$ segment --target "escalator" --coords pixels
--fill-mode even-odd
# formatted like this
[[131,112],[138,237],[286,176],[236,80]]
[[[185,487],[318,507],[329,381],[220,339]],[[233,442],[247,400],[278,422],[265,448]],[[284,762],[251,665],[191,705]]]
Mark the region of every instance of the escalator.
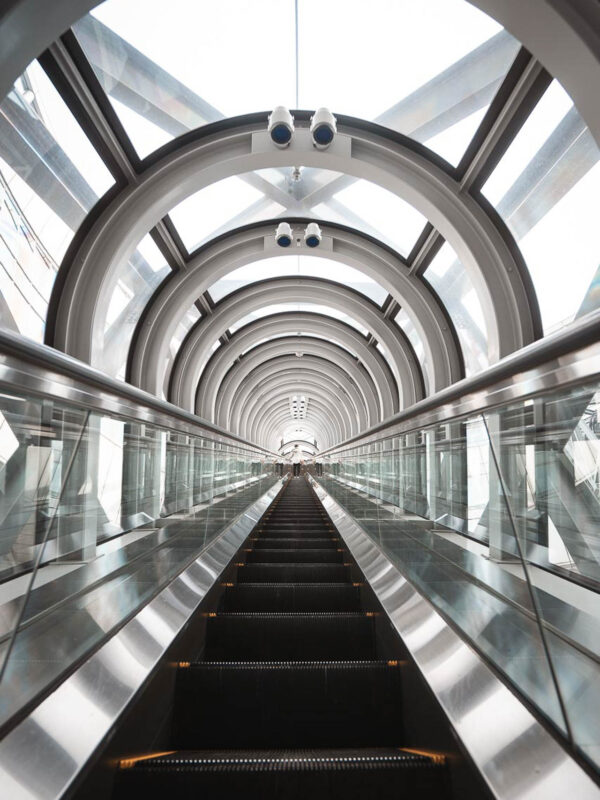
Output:
[[235,557],[235,580],[228,580],[214,610],[206,611],[206,636],[195,659],[178,665],[169,744],[165,751],[122,760],[113,797],[117,800],[134,797],[155,798],[239,797],[262,798],[388,798],[411,797],[444,799],[450,796],[447,769],[443,756],[411,749],[402,732],[402,664],[384,652],[376,623],[379,611],[365,600],[359,572],[305,478],[291,479]]

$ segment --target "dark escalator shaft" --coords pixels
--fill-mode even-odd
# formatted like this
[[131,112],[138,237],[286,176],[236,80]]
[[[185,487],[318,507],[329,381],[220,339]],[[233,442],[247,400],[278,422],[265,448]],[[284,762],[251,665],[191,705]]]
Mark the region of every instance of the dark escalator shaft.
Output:
[[373,612],[363,609],[359,585],[352,580],[353,563],[305,478],[292,479],[247,541],[238,558],[237,580],[227,586],[216,611],[208,615],[206,639],[202,659],[179,667],[173,717],[172,752],[123,762],[117,788],[117,797],[234,798],[323,798],[446,798],[444,760],[409,750],[403,742],[399,662],[379,659]]

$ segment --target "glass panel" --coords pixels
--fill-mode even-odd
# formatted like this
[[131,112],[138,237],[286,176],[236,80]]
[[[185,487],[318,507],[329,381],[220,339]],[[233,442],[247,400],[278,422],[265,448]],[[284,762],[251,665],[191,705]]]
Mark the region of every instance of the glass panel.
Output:
[[489,366],[487,343],[488,339],[486,322],[476,290],[468,273],[449,244],[445,243],[429,266],[424,275],[444,304],[457,331],[465,363],[465,370],[467,377]]
[[275,314],[298,311],[304,312],[321,314],[335,318],[349,325],[357,330],[365,336],[368,335],[367,329],[355,320],[342,312],[330,307],[316,304],[304,303],[289,303],[285,304],[275,304],[263,307],[241,318],[229,328],[232,333],[254,320]]
[[[497,23],[463,0],[430,0],[426,3],[391,4],[386,0],[373,0],[366,15],[359,0],[331,0],[326,5],[313,0],[300,0],[298,7],[299,62],[296,88],[294,0],[262,0],[247,4],[234,0],[192,6],[185,0],[174,0],[167,8],[157,0],[108,0],[75,26],[76,35],[140,155],[145,155],[163,140],[221,118],[273,107],[277,103],[299,108],[318,108],[325,98],[334,111],[377,121],[440,148],[442,154],[457,160],[469,141],[476,122],[472,117],[485,111],[518,50],[518,44]],[[230,65],[244,63],[244,92],[239,91],[239,77]],[[461,127],[450,134],[451,142],[435,138],[448,128]],[[402,48],[398,50],[398,31],[402,31]],[[394,75],[394,81],[381,80],[381,75]]]
[[130,343],[138,321],[147,303],[154,292],[171,271],[160,251],[148,234],[142,239],[133,255],[117,273],[113,280],[113,287],[109,302],[105,311],[104,324],[100,320],[99,327],[104,329],[104,336],[100,346],[96,345],[92,354],[92,363],[100,368],[108,374],[121,380],[125,380],[125,372]]
[[401,309],[396,316],[394,320],[397,325],[403,330],[410,342],[413,348],[421,366],[425,387],[425,393],[429,394],[430,390],[429,375],[429,367],[423,341],[413,322],[405,310]]
[[192,305],[178,324],[169,346],[169,353],[166,360],[162,394],[165,399],[168,395],[168,388],[172,367],[180,347],[184,339],[192,327],[198,320],[201,316],[200,312],[196,306]]
[[597,600],[600,587],[600,445],[600,394],[597,383],[555,390],[551,393],[506,405],[483,414],[410,431],[395,439],[329,455],[324,464],[322,483],[386,551],[400,570],[565,736],[568,723],[573,743],[592,764],[600,765],[600,607]]
[[76,231],[87,213],[115,181],[38,63],[33,61],[0,105],[0,290],[2,297],[0,308],[0,324],[38,341],[43,340],[47,307],[58,267]]
[[[276,216],[286,208],[278,203],[264,203],[265,195],[238,177],[231,177],[215,183],[188,197],[170,211],[170,216],[187,250],[191,252],[208,240],[236,226],[235,221],[244,211],[243,224],[248,224],[255,221]],[[254,205],[256,210],[252,211]]]
[[308,256],[282,256],[255,262],[230,272],[208,288],[213,300],[217,302],[232,292],[259,280],[272,279],[286,276],[301,275],[323,279],[341,283],[363,294],[380,306],[388,294],[386,290],[365,274],[353,268],[325,258]]
[[356,180],[349,186],[333,194],[332,198],[316,206],[313,211],[324,219],[356,227],[386,243],[403,256],[407,256],[412,249],[427,221],[425,217],[408,203],[389,191],[373,183],[362,180]]
[[276,482],[274,464],[253,448],[232,447],[130,419],[117,419],[108,414],[82,410],[54,400],[13,396],[6,393],[0,396],[0,579],[2,583],[0,623],[0,668],[3,672],[0,699],[0,724],[4,724],[98,645],[199,555],[206,545]]
[[537,105],[482,190],[504,219],[517,241],[530,271],[540,305],[545,334],[555,330],[597,307],[600,303],[597,272],[600,247],[600,232],[597,222],[597,199],[600,192],[600,151],[564,89],[555,80]]
[[205,358],[201,365],[199,369],[199,376],[201,375],[205,368],[213,353],[219,348],[221,344],[220,340],[216,340],[211,347],[209,355]]

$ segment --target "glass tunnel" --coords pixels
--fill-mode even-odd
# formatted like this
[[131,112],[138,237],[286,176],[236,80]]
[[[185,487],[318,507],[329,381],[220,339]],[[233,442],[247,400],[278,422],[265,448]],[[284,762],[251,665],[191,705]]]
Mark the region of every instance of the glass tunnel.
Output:
[[11,798],[238,797],[381,797],[550,799],[600,797],[600,101],[600,18],[595,4],[570,0],[344,0],[104,0],[7,0],[0,21],[0,796]]

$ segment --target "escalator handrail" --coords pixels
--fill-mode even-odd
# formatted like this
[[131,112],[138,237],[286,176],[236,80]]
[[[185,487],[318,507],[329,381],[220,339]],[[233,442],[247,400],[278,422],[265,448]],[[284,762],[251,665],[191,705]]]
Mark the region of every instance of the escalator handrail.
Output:
[[600,308],[564,329],[526,346],[474,375],[452,384],[389,418],[319,453],[319,458],[353,447],[388,438],[439,421],[449,422],[469,414],[475,414],[507,403],[519,401],[548,390],[582,383],[600,375]]
[[[116,398],[193,426],[197,434],[212,437],[257,451],[272,458],[279,458],[276,453],[244,439],[198,416],[132,385],[111,377],[93,367],[50,347],[42,345],[6,329],[0,329],[0,386],[13,395],[20,391],[27,396],[48,396],[49,392],[44,390],[44,384],[57,375],[71,380],[82,386],[89,402],[68,399],[64,402],[82,406],[99,413],[109,413],[100,405],[95,406],[91,400],[93,396],[86,390],[90,387]],[[141,422],[150,421],[125,411],[119,413]]]

